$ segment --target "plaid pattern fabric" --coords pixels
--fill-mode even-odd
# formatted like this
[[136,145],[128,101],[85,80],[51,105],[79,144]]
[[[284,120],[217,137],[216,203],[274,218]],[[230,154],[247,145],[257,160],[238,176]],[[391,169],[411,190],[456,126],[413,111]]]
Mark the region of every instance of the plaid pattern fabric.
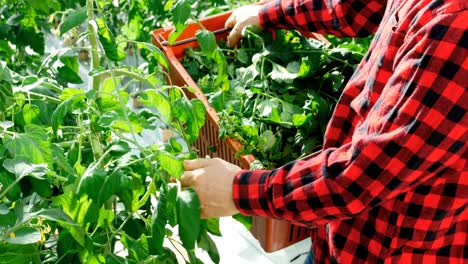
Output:
[[259,19],[265,27],[293,27],[342,36],[359,36],[377,32],[368,52],[345,88],[326,131],[323,151],[312,158],[293,162],[274,170],[240,171],[234,181],[233,194],[236,205],[242,214],[264,216],[287,220],[294,224],[311,228],[312,242],[316,263],[468,263],[468,115],[468,0],[431,0],[347,1],[291,0],[268,2],[264,7]]

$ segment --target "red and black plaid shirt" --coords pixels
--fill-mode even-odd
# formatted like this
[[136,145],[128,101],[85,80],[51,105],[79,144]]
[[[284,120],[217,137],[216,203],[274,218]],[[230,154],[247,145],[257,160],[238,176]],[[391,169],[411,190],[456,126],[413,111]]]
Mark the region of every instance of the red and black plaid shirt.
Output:
[[259,18],[265,28],[272,27],[295,28],[340,36],[363,36],[376,32],[375,37],[366,56],[345,88],[326,131],[323,152],[311,158],[290,163],[278,169],[267,171],[242,171],[235,177],[233,194],[236,205],[243,214],[264,216],[287,220],[295,224],[312,228],[312,242],[316,263],[468,263],[468,114],[468,0],[391,0],[387,1],[329,0],[277,0],[265,4]]

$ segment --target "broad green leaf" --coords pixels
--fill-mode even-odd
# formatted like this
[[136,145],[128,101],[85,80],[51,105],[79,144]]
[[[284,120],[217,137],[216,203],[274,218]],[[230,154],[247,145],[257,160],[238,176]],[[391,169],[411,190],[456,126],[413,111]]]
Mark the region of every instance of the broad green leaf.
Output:
[[215,264],[219,263],[220,259],[219,253],[216,245],[206,231],[203,231],[199,238],[197,242],[197,246],[207,252],[211,259]]
[[155,252],[150,252],[153,255],[159,255],[163,253],[163,244],[165,236],[165,227],[168,221],[167,216],[167,187],[163,183],[160,188],[158,200],[156,209],[152,216],[151,227],[152,241],[153,245],[150,247],[150,251],[154,248]]
[[270,74],[269,75],[270,78],[278,82],[279,83],[284,83],[288,84],[292,83],[295,78],[297,78],[297,73],[292,73],[288,71],[288,69],[276,63],[272,63],[272,70]]
[[79,64],[78,59],[76,56],[61,56],[60,59],[61,62],[66,66],[72,70],[76,73],[78,73],[79,68]]
[[[84,225],[86,216],[90,210],[92,202],[86,195],[81,197],[77,197],[71,193],[67,193],[57,196],[53,197],[53,204],[58,207],[62,208],[65,214],[71,217],[74,222],[80,225]],[[84,230],[78,226],[70,225],[63,226],[68,230],[74,239],[79,245],[84,246],[85,240],[86,235]],[[98,211],[89,213],[97,214],[100,212]]]
[[133,18],[128,21],[128,23],[121,28],[123,36],[124,36],[128,39],[134,41],[139,39],[142,31],[143,23],[142,19],[138,16],[134,16]]
[[[118,89],[120,88],[121,79],[115,78],[110,77],[105,79],[102,84],[101,94],[98,100],[98,104],[101,112],[106,113],[110,111],[116,111],[120,112],[123,111],[121,104],[126,105],[129,99],[129,94],[122,89]],[[122,100],[122,104],[118,101],[121,99]]]
[[123,50],[118,49],[117,44],[114,37],[112,33],[105,23],[104,19],[98,17],[95,21],[97,25],[99,38],[106,55],[110,60],[115,61],[120,61],[124,59],[125,58],[125,54]]
[[144,128],[141,120],[139,120],[134,112],[129,113],[128,119],[129,117],[130,121],[126,120],[123,113],[119,113],[115,111],[110,111],[101,116],[102,117],[98,120],[98,124],[103,127],[111,127],[118,130],[125,132],[141,133]]
[[204,30],[198,30],[196,33],[196,38],[204,54],[208,57],[212,57],[214,52],[217,48],[218,47],[214,33],[211,32],[207,30],[203,29]]
[[18,180],[26,176],[32,176],[37,178],[41,180],[48,170],[46,164],[31,164],[29,157],[23,156],[16,156],[12,159],[7,159],[3,162],[3,166],[6,170],[15,175]]
[[22,245],[32,244],[36,243],[41,239],[41,235],[39,231],[33,228],[29,227],[22,227],[10,233],[8,238],[6,240],[8,243]]
[[191,8],[190,1],[188,0],[178,0],[173,7],[172,12],[173,16],[172,21],[175,27],[175,30],[171,32],[168,39],[170,44],[173,44],[177,39],[186,27],[186,23],[189,18],[191,14]]
[[40,110],[38,106],[30,104],[25,104],[23,107],[23,118],[26,124],[30,124],[34,123],[36,124],[40,124]]
[[92,166],[86,170],[80,181],[76,190],[77,194],[81,196],[86,195],[91,199],[96,202],[99,207],[105,203],[111,196],[118,193],[122,188],[122,178],[126,176],[119,170],[116,170],[107,172],[101,169],[97,169]]
[[67,32],[71,29],[82,24],[86,19],[87,18],[86,9],[84,6],[83,8],[71,11],[71,12],[67,14],[67,15],[60,25],[59,27],[60,35],[62,35]]
[[200,219],[200,203],[197,194],[192,189],[188,189],[178,193],[177,202],[177,217],[179,225],[179,235],[185,248],[189,250],[193,250],[195,246],[195,242],[199,236],[201,220]]
[[139,47],[144,48],[150,51],[155,59],[156,59],[156,61],[166,69],[169,69],[169,63],[165,55],[160,49],[153,45],[154,44],[144,42],[140,42],[138,45]]
[[79,84],[83,83],[83,81],[79,75],[72,69],[67,66],[62,66],[57,68],[57,78],[58,78],[62,81],[68,83]]
[[147,90],[143,92],[142,93],[140,99],[141,102],[147,107],[155,107],[162,117],[165,123],[170,123],[172,119],[172,115],[171,106],[169,99],[166,95],[156,90]]
[[14,137],[6,135],[3,139],[3,143],[10,153],[14,156],[20,156],[29,157],[32,163],[36,164],[40,164],[44,163],[51,164],[53,160],[52,159],[52,153],[50,147],[50,142],[48,137],[45,131],[41,127],[34,125],[29,124],[25,126],[25,133],[19,133]]
[[176,178],[180,178],[184,170],[183,167],[183,162],[169,153],[161,151],[158,155],[158,158],[159,166],[164,170],[171,176]]
[[23,264],[30,263],[37,264],[42,263],[38,246],[35,244],[21,245],[5,243],[0,243],[0,259],[2,264],[19,264],[19,263]]
[[173,116],[186,125],[185,134],[186,132],[186,138],[189,144],[193,143],[198,139],[199,131],[204,124],[205,118],[206,109],[204,105],[200,100],[196,99],[188,101],[182,97],[174,102],[173,107]]

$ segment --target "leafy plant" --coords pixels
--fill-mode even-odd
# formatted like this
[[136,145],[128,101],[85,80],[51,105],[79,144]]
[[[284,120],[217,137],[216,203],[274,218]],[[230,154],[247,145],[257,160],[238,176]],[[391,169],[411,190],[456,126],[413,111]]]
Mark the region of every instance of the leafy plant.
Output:
[[[33,63],[19,54],[32,45],[38,45],[38,52],[44,48],[44,42],[17,44],[8,38],[1,38],[10,47],[14,46],[22,50],[0,62],[0,163],[3,168],[0,173],[0,263],[177,263],[177,254],[190,263],[200,263],[194,251],[198,247],[207,251],[214,262],[219,262],[219,254],[209,234],[220,235],[218,219],[200,220],[198,199],[193,191],[181,189],[177,180],[183,172],[182,160],[196,157],[189,144],[195,141],[204,122],[205,110],[201,101],[188,99],[180,88],[167,85],[158,76],[165,74],[157,66],[151,71],[123,64],[125,54],[122,43],[133,43],[153,57],[161,65],[167,64],[160,50],[146,43],[116,35],[103,16],[107,1],[88,0],[80,5],[72,1],[46,1],[56,5],[47,10],[41,5],[24,6],[37,1],[28,0],[15,7],[10,2],[1,12],[19,12],[21,16],[44,9],[44,17],[62,15],[57,27],[59,34],[65,35],[79,28],[84,28],[76,42],[89,44],[64,48],[48,54],[37,53]],[[80,81],[78,55],[84,48],[90,55],[89,83],[87,89],[69,88],[68,84]],[[168,140],[151,143],[142,141],[145,135],[170,129],[177,136]],[[129,92],[127,87],[133,83],[143,83],[147,89],[134,93]],[[133,97],[147,108],[135,110],[129,107]],[[52,28],[37,25],[33,31],[40,36]],[[25,25],[12,21],[8,30]],[[178,251],[182,248],[186,251],[182,254]]]
[[183,62],[184,67],[196,82],[220,116],[220,137],[237,139],[244,146],[238,154],[253,154],[267,168],[274,168],[309,154],[321,148],[323,134],[341,91],[365,53],[371,38],[346,40],[328,37],[331,42],[326,43],[318,40],[306,38],[296,31],[280,30],[262,32],[250,26],[244,30],[245,37],[239,46],[232,49],[225,48],[225,42],[216,43],[213,33],[203,30],[198,31],[196,35],[201,49],[187,48]]

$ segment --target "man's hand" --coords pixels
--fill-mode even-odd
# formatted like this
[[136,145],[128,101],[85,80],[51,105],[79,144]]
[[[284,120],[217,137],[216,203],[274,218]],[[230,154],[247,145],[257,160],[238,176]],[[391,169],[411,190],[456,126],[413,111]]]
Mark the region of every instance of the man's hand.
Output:
[[202,218],[208,218],[228,216],[238,213],[232,197],[232,188],[234,177],[241,169],[235,165],[218,158],[206,159],[184,160],[185,171],[181,178],[182,187],[192,187],[197,193],[200,201]]
[[225,27],[228,28],[232,28],[232,29],[228,37],[227,46],[230,47],[234,46],[240,39],[242,36],[242,30],[247,26],[252,25],[261,29],[261,27],[258,16],[260,11],[261,7],[260,5],[247,5],[249,6],[244,6],[237,9],[233,11],[230,17],[226,20]]

